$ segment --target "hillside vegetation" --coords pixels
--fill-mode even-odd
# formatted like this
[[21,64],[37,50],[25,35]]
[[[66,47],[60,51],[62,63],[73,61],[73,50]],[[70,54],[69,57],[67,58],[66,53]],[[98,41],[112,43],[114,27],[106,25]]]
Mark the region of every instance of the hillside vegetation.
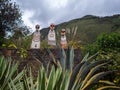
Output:
[[[77,26],[77,32],[75,36],[75,40],[82,42],[84,44],[91,43],[95,41],[98,35],[102,33],[103,32],[111,33],[112,32],[116,32],[120,33],[120,15],[116,15],[103,17],[99,17],[90,15],[86,15],[88,16],[85,16],[81,18],[76,19],[66,22],[62,23],[58,25],[56,25],[56,32],[60,33],[60,30],[63,28],[67,29],[65,30],[70,30],[75,29],[73,28]],[[45,39],[45,37],[46,37],[49,30],[49,26],[48,28],[45,28],[41,30],[41,33],[43,37],[41,38]],[[67,38],[69,38],[68,36]]]

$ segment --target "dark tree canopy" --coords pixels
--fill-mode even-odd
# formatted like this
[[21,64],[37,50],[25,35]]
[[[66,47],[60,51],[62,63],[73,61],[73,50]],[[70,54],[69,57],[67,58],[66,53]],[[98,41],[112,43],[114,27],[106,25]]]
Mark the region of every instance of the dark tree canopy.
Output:
[[15,27],[16,27],[22,22],[21,17],[21,15],[20,10],[18,5],[16,5],[15,1],[14,3],[9,0],[0,0],[0,46],[1,46],[4,40],[5,35],[6,37],[6,32],[13,32]]

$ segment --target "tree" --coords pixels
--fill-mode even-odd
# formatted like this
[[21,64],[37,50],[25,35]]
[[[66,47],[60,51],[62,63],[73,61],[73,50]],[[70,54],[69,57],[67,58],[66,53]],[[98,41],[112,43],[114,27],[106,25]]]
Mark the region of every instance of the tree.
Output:
[[14,3],[9,0],[0,0],[0,26],[1,24],[0,28],[1,26],[0,31],[0,46],[1,46],[4,40],[4,38],[7,34],[7,32],[14,32],[14,27],[18,26],[19,23],[20,25],[21,21],[22,23],[20,10],[18,5],[16,5],[15,1]]

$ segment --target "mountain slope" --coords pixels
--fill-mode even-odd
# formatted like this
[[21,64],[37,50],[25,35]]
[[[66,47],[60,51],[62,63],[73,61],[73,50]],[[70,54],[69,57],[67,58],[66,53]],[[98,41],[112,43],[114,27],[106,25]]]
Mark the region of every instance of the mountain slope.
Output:
[[[99,17],[90,15],[86,15],[88,16],[85,16],[81,18],[76,19],[66,22],[62,23],[58,25],[56,25],[56,29],[55,29],[57,33],[58,31],[58,34],[59,32],[58,37],[60,37],[60,30],[63,28],[68,29],[68,27],[71,31],[76,25],[78,27],[76,37],[75,35],[75,40],[80,41],[82,41],[82,43],[90,43],[94,42],[99,34],[103,32],[108,32],[106,33],[115,32],[120,33],[120,15],[116,15],[103,17]],[[45,39],[45,37],[46,37],[49,30],[49,28],[45,28],[41,30],[41,33],[43,37],[41,38]]]

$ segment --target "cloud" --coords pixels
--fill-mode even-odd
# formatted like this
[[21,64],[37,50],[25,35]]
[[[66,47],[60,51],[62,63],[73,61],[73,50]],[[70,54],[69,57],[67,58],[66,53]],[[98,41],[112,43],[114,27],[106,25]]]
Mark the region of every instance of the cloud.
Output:
[[69,0],[48,0],[44,1],[47,3],[48,2],[50,3],[48,4],[50,8],[56,10],[54,9],[59,9],[65,7],[67,5],[68,1]]
[[22,18],[24,22],[25,25],[29,25],[29,28],[30,26],[33,30],[34,29],[34,25],[40,22],[36,20],[32,20],[30,19],[34,16],[35,12],[31,10],[32,11],[28,10],[24,10],[24,12]]
[[53,22],[53,23],[58,24],[63,22],[68,21],[72,19],[79,18],[86,15],[90,15],[105,16],[109,15],[118,14],[120,13],[120,4],[119,6],[120,0],[16,0],[19,5],[21,10],[22,10],[23,14],[23,19],[25,23],[29,26],[33,28],[33,26],[37,23],[39,23],[42,27],[42,28],[50,26],[48,25]]

